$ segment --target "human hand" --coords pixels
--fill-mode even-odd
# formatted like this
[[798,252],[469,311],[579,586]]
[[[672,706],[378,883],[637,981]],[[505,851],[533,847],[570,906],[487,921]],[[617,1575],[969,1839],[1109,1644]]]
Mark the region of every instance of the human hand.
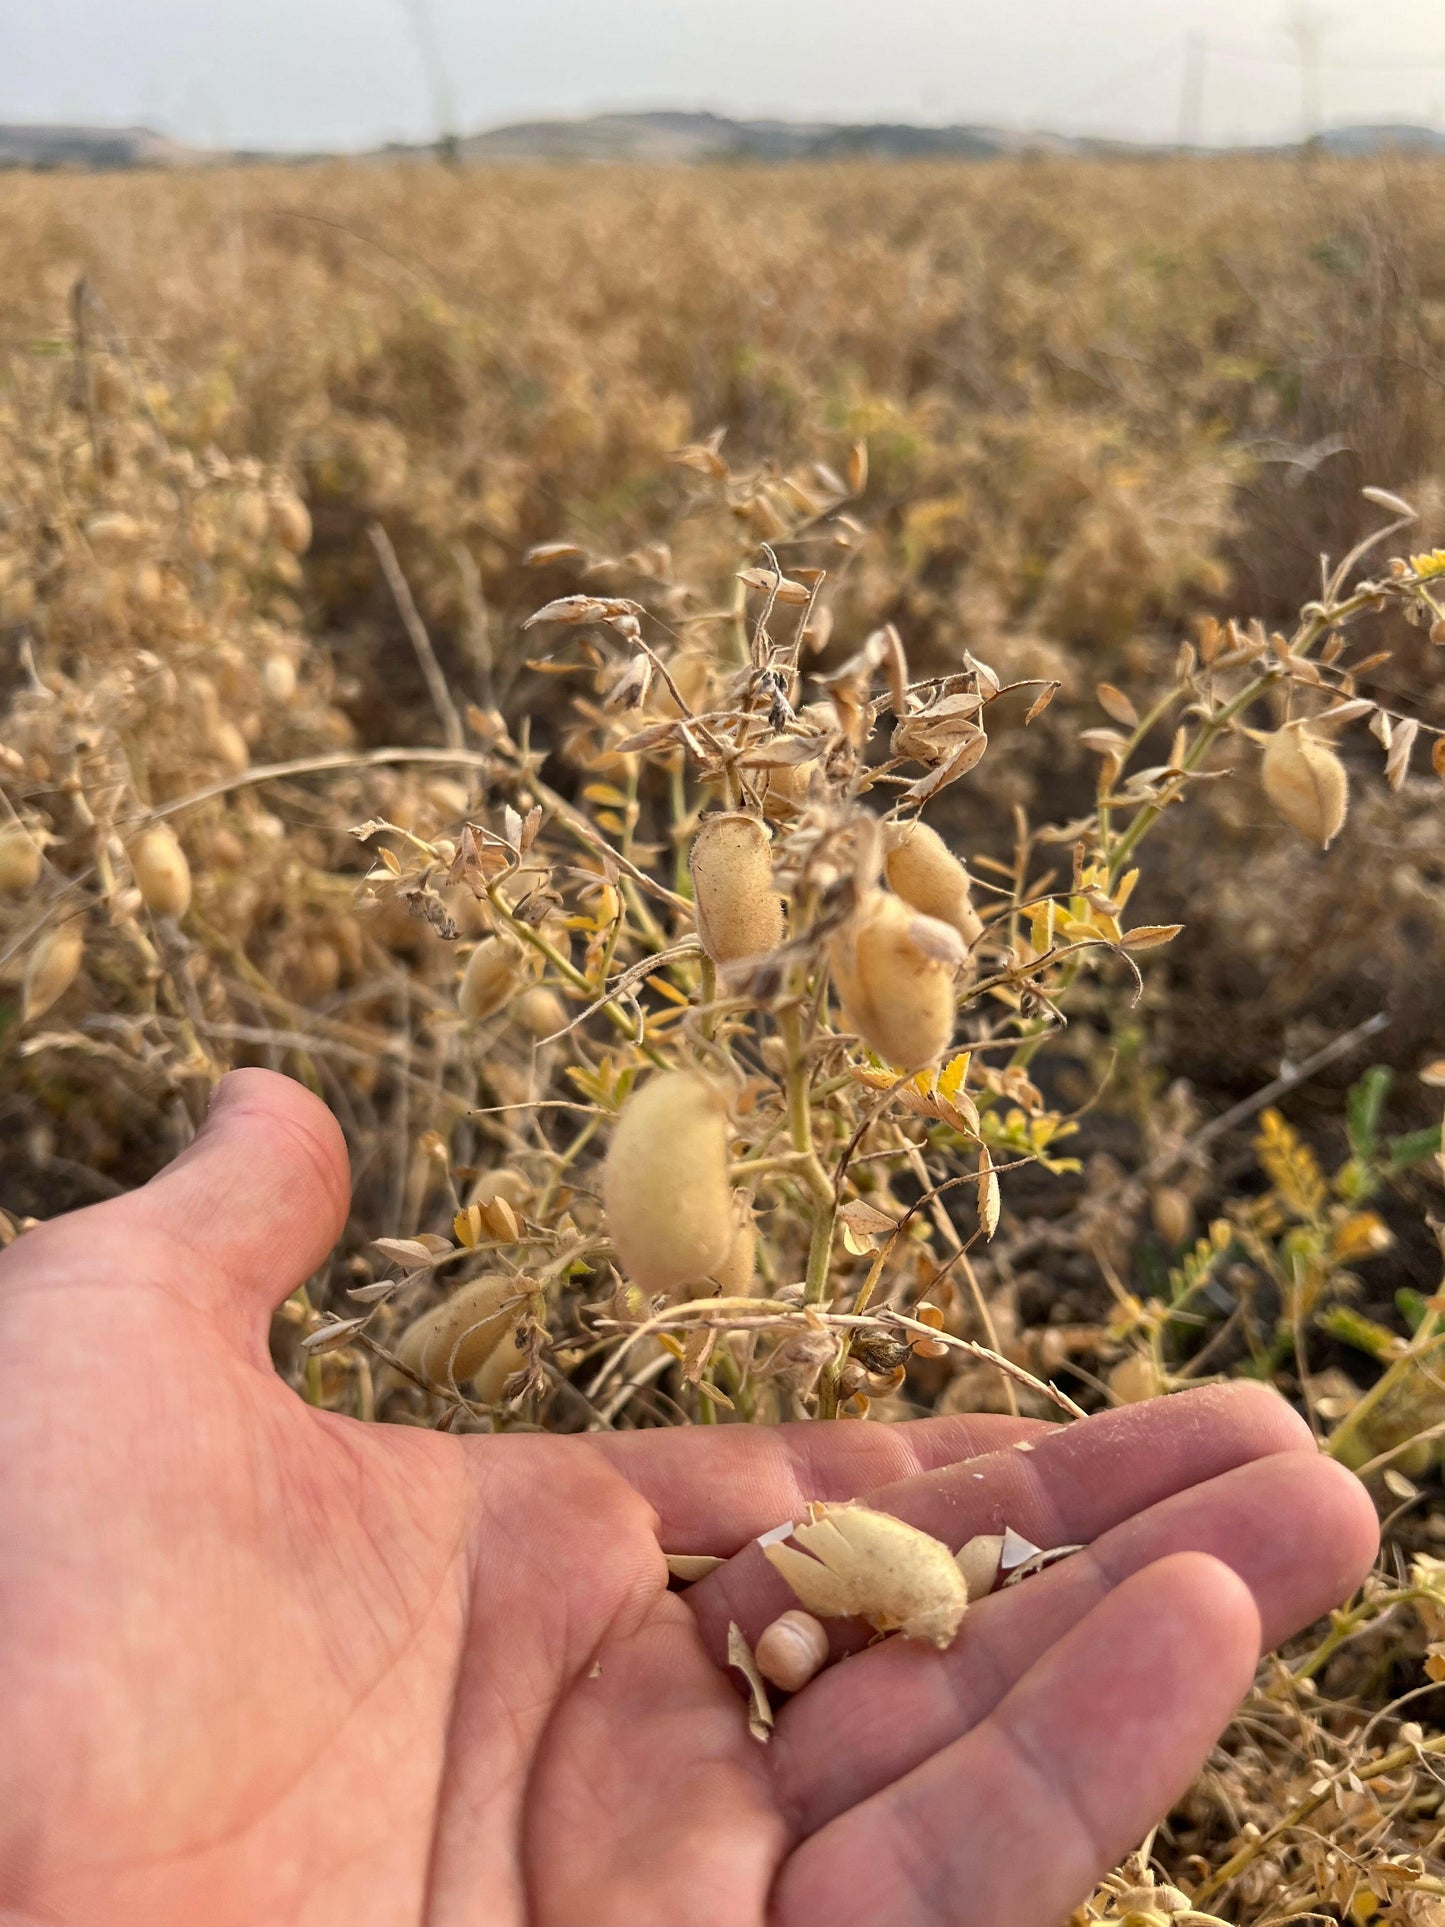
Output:
[[[346,1214],[347,1162],[338,1127],[298,1085],[260,1071],[226,1079],[197,1144],[144,1190],[31,1231],[0,1259],[0,1927],[682,1927],[1051,1927],[1183,1790],[1249,1683],[1258,1654],[1349,1592],[1377,1544],[1372,1505],[1273,1395],[1243,1385],[1191,1393],[1060,1428],[1001,1418],[682,1429],[580,1437],[457,1437],[356,1422],[307,1407],[273,1374],[265,1344],[270,1309],[325,1257]],[[956,1543],[1005,1521],[1041,1544],[1088,1541],[1090,1550],[972,1609],[948,1653],[889,1641],[831,1668],[782,1708],[771,1747],[750,1739],[736,1685],[719,1669],[729,1618],[752,1637],[792,1598],[750,1541],[815,1499],[865,1496]],[[670,1592],[661,1548],[737,1555],[685,1595]]]

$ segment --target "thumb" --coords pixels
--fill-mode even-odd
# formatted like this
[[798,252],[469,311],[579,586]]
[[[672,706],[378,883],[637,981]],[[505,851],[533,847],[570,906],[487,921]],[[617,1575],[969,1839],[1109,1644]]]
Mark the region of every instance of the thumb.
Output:
[[43,1224],[0,1255],[0,1286],[12,1299],[21,1287],[46,1289],[68,1280],[110,1288],[144,1285],[200,1309],[247,1343],[262,1344],[269,1312],[323,1261],[344,1227],[349,1199],[349,1163],[342,1131],[326,1107],[296,1082],[274,1073],[249,1068],[226,1076],[218,1085],[206,1120],[191,1146],[141,1190]]
[[259,1321],[322,1262],[343,1231],[350,1195],[349,1159],[340,1126],[322,1102],[289,1077],[249,1068],[229,1074],[218,1085],[207,1117],[193,1144],[144,1188],[100,1210],[126,1217],[131,1234],[146,1239],[156,1235],[194,1262],[186,1294]]

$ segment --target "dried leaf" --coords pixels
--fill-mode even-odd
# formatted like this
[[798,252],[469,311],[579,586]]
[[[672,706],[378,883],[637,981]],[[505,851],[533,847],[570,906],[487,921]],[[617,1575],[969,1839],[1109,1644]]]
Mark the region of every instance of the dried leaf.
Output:
[[1096,688],[1096,696],[1100,705],[1112,720],[1132,730],[1137,727],[1139,719],[1135,706],[1126,693],[1110,683],[1102,682]]
[[324,1325],[303,1339],[300,1348],[310,1356],[314,1356],[339,1349],[348,1343],[366,1322],[366,1317],[356,1317]]
[[865,1201],[855,1199],[840,1208],[837,1215],[840,1222],[865,1237],[889,1235],[897,1228],[895,1220]]
[[[438,1254],[434,1248],[422,1240],[380,1238],[373,1241],[373,1248],[389,1261],[397,1264],[405,1270],[412,1271],[430,1266]],[[453,1248],[444,1240],[441,1249],[446,1250]]]
[[1122,939],[1124,948],[1128,950],[1144,950],[1162,946],[1171,942],[1180,934],[1185,926],[1181,924],[1158,926],[1139,926],[1127,932]]
[[1411,718],[1399,723],[1395,730],[1386,761],[1386,776],[1389,787],[1396,792],[1401,789],[1407,776],[1411,754],[1420,728],[1418,720]]

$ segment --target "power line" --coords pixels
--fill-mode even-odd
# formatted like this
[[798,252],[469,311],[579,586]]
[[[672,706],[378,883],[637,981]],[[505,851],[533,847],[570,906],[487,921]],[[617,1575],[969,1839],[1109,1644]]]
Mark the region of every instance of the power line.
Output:
[[[1365,70],[1405,72],[1445,69],[1445,53],[1430,56],[1370,57],[1331,59],[1320,56],[1316,63],[1321,70],[1351,72]],[[1300,58],[1299,50],[1273,49],[1262,43],[1241,43],[1211,38],[1208,44],[1210,54],[1223,54],[1229,57],[1275,64],[1297,65]]]

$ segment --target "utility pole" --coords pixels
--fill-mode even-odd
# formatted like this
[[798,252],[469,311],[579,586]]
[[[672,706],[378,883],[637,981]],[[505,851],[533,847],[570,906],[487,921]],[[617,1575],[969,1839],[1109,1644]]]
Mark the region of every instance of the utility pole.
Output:
[[1185,46],[1185,57],[1180,107],[1179,146],[1185,150],[1197,149],[1202,145],[1205,78],[1208,49],[1207,37],[1201,32],[1194,32],[1188,36]]
[[453,96],[431,6],[429,0],[401,0],[410,22],[414,40],[431,95],[436,128],[435,150],[439,158],[455,165],[461,156]]
[[1323,34],[1327,16],[1313,5],[1302,5],[1289,17],[1288,30],[1296,45],[1300,69],[1303,136],[1307,145],[1316,142],[1323,130],[1323,118],[1320,63]]

